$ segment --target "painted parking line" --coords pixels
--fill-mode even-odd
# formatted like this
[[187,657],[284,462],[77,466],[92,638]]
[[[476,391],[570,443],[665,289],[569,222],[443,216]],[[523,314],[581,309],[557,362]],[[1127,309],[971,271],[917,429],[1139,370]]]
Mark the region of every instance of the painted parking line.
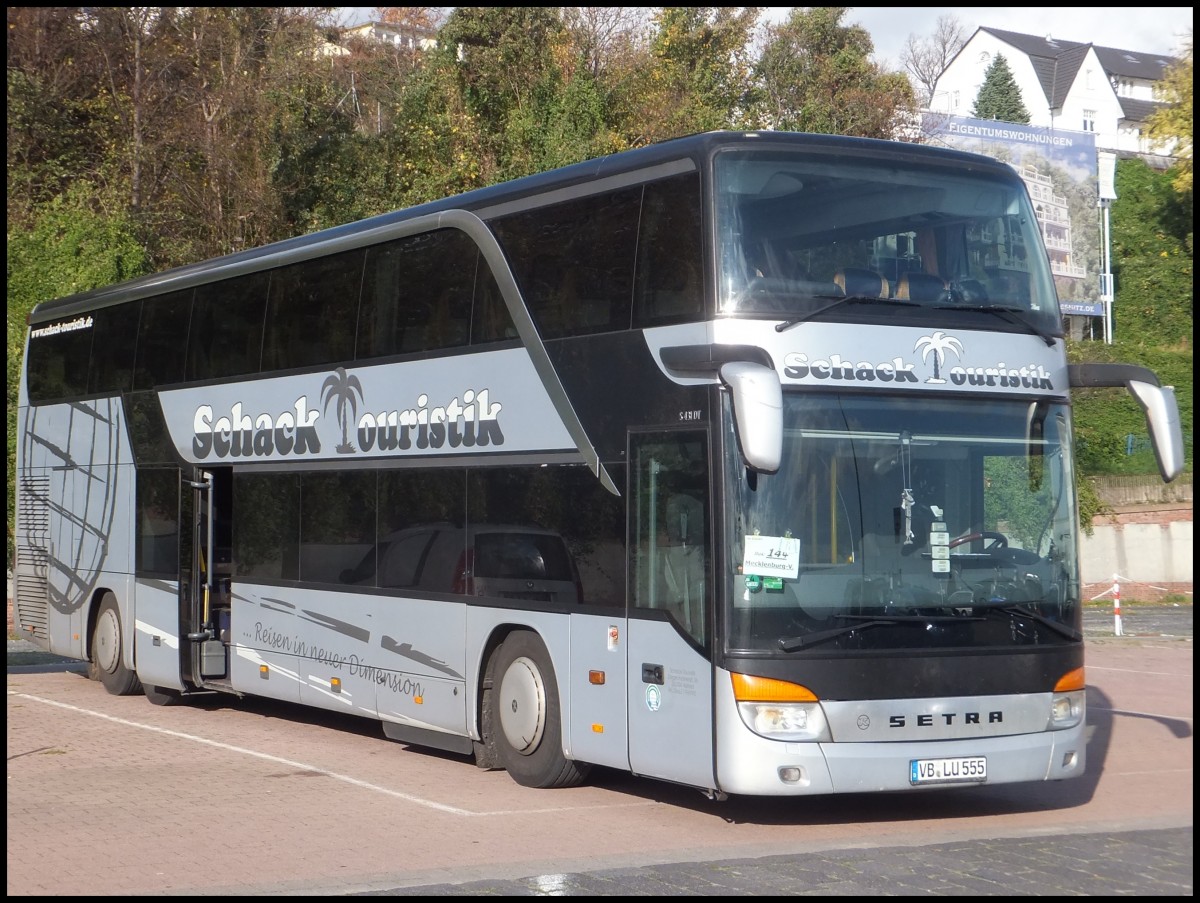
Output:
[[412,804],[448,814],[469,818],[514,815],[538,814],[582,810],[635,808],[657,805],[652,800],[608,805],[572,806],[558,806],[535,809],[511,809],[476,811],[456,807],[381,786],[317,766],[198,736],[126,719],[35,695],[9,690],[9,696],[43,704],[108,721],[113,723],[207,746],[322,775],[355,787],[399,799]]

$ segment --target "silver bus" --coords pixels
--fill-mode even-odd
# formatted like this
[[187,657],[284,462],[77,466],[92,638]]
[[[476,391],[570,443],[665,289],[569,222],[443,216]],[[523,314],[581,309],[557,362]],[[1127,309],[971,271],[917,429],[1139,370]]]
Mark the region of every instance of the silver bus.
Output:
[[262,696],[378,720],[386,738],[460,754],[534,788],[574,786],[597,765],[694,787],[711,797],[911,790],[1075,778],[1085,771],[1085,684],[1070,387],[1125,384],[1144,407],[1164,480],[1182,470],[1182,441],[1174,392],[1138,366],[1068,365],[1054,285],[1027,190],[1012,167],[982,156],[902,143],[801,134],[715,132],[668,141],[39,305],[31,314],[19,400],[14,617],[21,633],[47,650],[86,661],[107,690],[169,705],[212,692]]

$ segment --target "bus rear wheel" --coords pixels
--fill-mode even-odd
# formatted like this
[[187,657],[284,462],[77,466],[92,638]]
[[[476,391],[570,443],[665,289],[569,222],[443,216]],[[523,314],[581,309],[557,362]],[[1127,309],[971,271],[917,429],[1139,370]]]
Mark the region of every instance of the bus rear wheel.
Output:
[[561,710],[553,668],[543,642],[535,633],[519,630],[506,638],[498,650],[494,676],[494,704],[491,727],[501,763],[515,781],[524,786],[539,788],[557,788],[575,786],[583,782],[590,769],[589,765],[566,759],[562,749]]
[[135,672],[124,665],[122,656],[123,634],[119,608],[115,597],[107,592],[102,599],[93,627],[91,650],[88,674],[90,678],[100,680],[111,695],[130,695],[140,690],[141,685]]

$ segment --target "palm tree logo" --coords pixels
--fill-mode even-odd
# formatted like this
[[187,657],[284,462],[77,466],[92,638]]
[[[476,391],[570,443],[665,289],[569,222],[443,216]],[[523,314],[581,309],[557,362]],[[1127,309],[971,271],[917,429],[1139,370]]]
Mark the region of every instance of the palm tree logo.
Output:
[[919,338],[913,350],[921,350],[923,346],[922,360],[927,361],[930,354],[934,355],[934,368],[933,377],[927,380],[927,383],[943,384],[947,381],[941,378],[940,371],[945,359],[945,355],[947,351],[953,352],[957,357],[961,357],[963,346],[957,338],[947,335],[941,331],[937,331],[931,336],[924,336]]
[[363,399],[363,391],[361,383],[357,376],[348,374],[343,367],[338,367],[335,372],[326,378],[322,386],[321,395],[323,402],[323,409],[327,411],[330,401],[336,401],[335,414],[341,427],[342,441],[336,448],[337,452],[343,454],[355,453],[356,447],[349,442],[348,426],[355,416],[357,407],[354,395],[358,395],[359,399]]

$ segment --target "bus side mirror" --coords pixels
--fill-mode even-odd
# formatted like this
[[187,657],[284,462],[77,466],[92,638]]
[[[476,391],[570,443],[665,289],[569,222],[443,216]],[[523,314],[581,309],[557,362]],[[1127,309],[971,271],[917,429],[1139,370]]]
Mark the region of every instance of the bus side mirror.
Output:
[[1068,366],[1069,378],[1071,387],[1111,387],[1125,385],[1144,411],[1153,449],[1164,482],[1170,482],[1178,476],[1184,465],[1183,439],[1177,401],[1173,387],[1160,385],[1154,373],[1143,367],[1120,364],[1090,363]]
[[756,471],[775,473],[780,467],[782,455],[782,390],[777,371],[761,364],[743,361],[735,361],[722,364],[719,371],[722,380],[731,390],[736,432],[742,456],[747,467]]
[[1184,451],[1180,417],[1174,387],[1155,385],[1132,379],[1127,385],[1128,389],[1138,401],[1145,414],[1158,467],[1165,482],[1170,482],[1178,476],[1184,465]]

